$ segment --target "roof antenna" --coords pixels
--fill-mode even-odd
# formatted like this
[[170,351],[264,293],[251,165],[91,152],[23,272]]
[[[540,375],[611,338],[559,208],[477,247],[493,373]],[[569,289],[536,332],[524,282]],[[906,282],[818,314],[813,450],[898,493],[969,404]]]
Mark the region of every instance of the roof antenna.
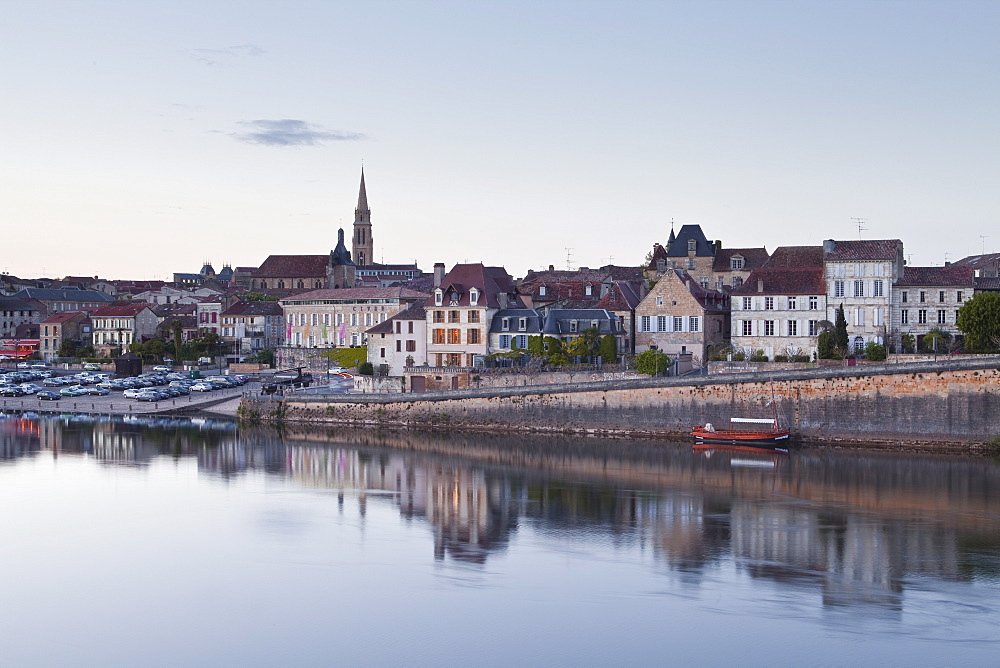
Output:
[[573,248],[567,247],[565,249],[567,253],[566,260],[566,270],[571,272],[572,252]]
[[859,240],[861,240],[863,231],[867,230],[867,227],[865,227],[866,219],[859,217],[852,217],[851,219],[854,224],[858,227]]
[[986,255],[985,254],[985,239],[989,237],[989,235],[979,235],[982,242],[982,254]]

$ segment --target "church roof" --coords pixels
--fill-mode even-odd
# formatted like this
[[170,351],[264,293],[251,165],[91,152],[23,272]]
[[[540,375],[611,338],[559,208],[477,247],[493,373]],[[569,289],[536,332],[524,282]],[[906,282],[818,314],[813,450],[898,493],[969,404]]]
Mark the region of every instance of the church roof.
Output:
[[338,230],[338,242],[335,249],[330,253],[330,266],[355,266],[355,264],[351,259],[351,254],[346,248],[344,231],[342,228]]
[[357,209],[360,211],[367,211],[369,207],[368,206],[365,182],[364,172],[362,168]]
[[326,272],[329,256],[325,255],[270,255],[253,274],[253,278],[299,278],[326,277]]

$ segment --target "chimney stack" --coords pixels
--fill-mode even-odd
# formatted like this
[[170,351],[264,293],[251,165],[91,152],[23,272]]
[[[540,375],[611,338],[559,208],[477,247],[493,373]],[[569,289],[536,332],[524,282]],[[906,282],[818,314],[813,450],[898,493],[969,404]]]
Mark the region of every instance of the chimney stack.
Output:
[[443,262],[438,262],[434,264],[433,274],[434,272],[434,287],[436,288],[440,287],[442,282],[445,275],[445,266]]
[[757,288],[759,293],[762,293],[764,289],[764,284],[763,280],[758,280],[758,283]]

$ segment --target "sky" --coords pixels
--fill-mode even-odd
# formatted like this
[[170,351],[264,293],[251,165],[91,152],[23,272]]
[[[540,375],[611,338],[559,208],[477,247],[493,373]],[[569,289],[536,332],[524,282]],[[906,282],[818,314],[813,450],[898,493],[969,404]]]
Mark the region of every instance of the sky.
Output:
[[538,268],[639,264],[655,242],[665,243],[672,225],[695,224],[728,247],[819,245],[823,239],[901,238],[910,265],[930,266],[1000,247],[1000,2],[488,2],[182,2],[63,2],[0,0],[0,271],[23,277],[85,275],[124,279],[166,279],[203,265],[257,266],[270,254],[321,254],[335,247],[339,226],[350,236],[363,164],[372,219],[376,261],[418,264],[427,272],[435,262],[504,265],[515,278]]

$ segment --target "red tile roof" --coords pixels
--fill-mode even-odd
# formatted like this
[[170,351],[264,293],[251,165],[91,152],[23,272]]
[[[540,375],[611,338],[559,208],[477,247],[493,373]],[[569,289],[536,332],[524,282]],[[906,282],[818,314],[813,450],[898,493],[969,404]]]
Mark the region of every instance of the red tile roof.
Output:
[[356,288],[322,289],[305,292],[284,298],[282,301],[342,300],[347,301],[365,299],[381,299],[424,300],[428,298],[428,293],[418,292],[400,287],[354,287]]
[[822,267],[800,268],[779,267],[781,268],[764,268],[753,271],[744,284],[731,292],[733,297],[756,295],[820,295],[825,294],[826,288],[823,276],[824,272]]
[[900,286],[955,286],[972,287],[975,281],[974,270],[973,266],[959,266],[951,265],[939,267],[905,267],[902,278],[896,284]]
[[121,302],[101,307],[93,312],[91,316],[98,317],[128,317],[135,316],[145,309],[151,309],[151,304],[144,302]]
[[329,255],[270,255],[253,274],[253,278],[261,279],[274,278],[304,278],[325,277],[329,259]]
[[889,240],[874,240],[840,241],[828,240],[823,243],[826,245],[833,244],[833,250],[825,254],[825,261],[861,261],[884,260],[895,260],[902,247],[902,242],[896,238]]
[[49,324],[56,324],[65,322],[79,316],[89,317],[89,315],[80,311],[75,311],[71,312],[61,312],[51,315],[42,321],[42,323]]
[[[477,303],[493,308],[507,308],[524,307],[519,297],[513,297],[507,305],[499,303],[498,295],[502,294],[515,295],[516,289],[512,278],[503,267],[487,267],[480,263],[473,264],[457,264],[443,279],[440,286],[447,294],[450,290],[456,294],[459,306],[469,306],[469,290],[474,287],[478,289],[482,295]],[[432,295],[427,302],[428,306],[434,306],[434,299]],[[446,296],[444,304],[449,305],[449,300]]]
[[768,269],[787,268],[823,268],[824,253],[822,246],[788,246],[786,247],[778,247],[763,266]]
[[766,248],[725,248],[717,250],[713,264],[713,271],[720,272],[731,271],[730,259],[734,256],[741,256],[745,259],[743,270],[752,270],[762,266],[768,261],[769,256]]

